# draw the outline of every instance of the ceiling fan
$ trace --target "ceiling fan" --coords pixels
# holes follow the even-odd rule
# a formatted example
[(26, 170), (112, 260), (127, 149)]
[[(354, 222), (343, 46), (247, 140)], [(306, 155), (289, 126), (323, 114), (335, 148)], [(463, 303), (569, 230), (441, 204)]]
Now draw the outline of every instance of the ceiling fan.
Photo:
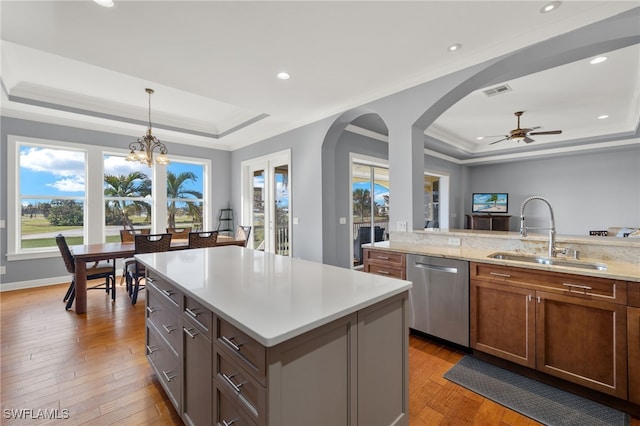
[(520, 111), (513, 113), (517, 118), (517, 128), (512, 130), (506, 135), (501, 135), (497, 136), (503, 138), (496, 141), (490, 143), (490, 145), (506, 140), (522, 139), (526, 144), (533, 142), (535, 141), (528, 136), (539, 135), (544, 135), (561, 134), (563, 130), (557, 130), (536, 132), (532, 132), (532, 130), (539, 129), (541, 126), (537, 126), (529, 128), (520, 128), (520, 117), (523, 115), (524, 111)]

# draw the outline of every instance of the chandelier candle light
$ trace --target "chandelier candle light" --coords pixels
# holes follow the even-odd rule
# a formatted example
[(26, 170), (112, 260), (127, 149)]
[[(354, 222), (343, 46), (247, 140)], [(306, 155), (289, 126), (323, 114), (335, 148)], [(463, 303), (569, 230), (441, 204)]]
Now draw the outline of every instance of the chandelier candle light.
[(133, 161), (145, 164), (150, 168), (154, 162), (153, 157), (153, 151), (157, 148), (159, 149), (159, 153), (156, 157), (155, 162), (160, 165), (165, 165), (169, 164), (169, 160), (167, 156), (168, 151), (165, 145), (159, 141), (156, 137), (152, 135), (151, 116), (151, 96), (154, 92), (154, 90), (149, 88), (144, 89), (149, 95), (149, 124), (146, 135), (141, 138), (138, 138), (136, 142), (132, 142), (129, 146), (130, 152), (126, 158), (127, 161)]

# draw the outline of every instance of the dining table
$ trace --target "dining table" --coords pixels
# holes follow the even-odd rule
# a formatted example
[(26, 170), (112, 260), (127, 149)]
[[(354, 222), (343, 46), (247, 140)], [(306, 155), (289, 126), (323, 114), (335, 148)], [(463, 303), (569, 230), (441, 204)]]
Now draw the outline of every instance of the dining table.
[[(75, 308), (76, 314), (82, 314), (87, 312), (87, 262), (125, 258), (130, 258), (134, 256), (135, 252), (135, 244), (132, 242), (109, 242), (105, 243), (98, 243), (83, 245), (71, 245), (70, 249), (74, 257), (75, 267)], [(224, 236), (220, 235), (217, 239), (216, 247), (221, 246), (235, 245), (244, 247), (246, 242), (243, 240), (237, 240), (230, 236)], [(188, 239), (176, 239), (171, 241), (171, 245), (170, 250), (181, 250), (189, 248)]]

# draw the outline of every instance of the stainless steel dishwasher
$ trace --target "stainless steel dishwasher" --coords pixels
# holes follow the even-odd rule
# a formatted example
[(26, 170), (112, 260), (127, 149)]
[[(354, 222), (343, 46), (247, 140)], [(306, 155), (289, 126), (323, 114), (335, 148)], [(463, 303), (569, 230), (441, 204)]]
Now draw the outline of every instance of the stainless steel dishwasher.
[(407, 254), (407, 280), (412, 281), (413, 285), (409, 293), (409, 327), (416, 330), (469, 348), (469, 263), (465, 261)]

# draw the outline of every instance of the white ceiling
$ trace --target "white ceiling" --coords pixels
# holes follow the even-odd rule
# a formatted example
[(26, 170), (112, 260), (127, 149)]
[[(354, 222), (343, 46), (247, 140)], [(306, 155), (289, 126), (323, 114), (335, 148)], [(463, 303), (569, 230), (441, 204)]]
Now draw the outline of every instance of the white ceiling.
[[(565, 1), (554, 13), (539, 13), (545, 1), (388, 1), (317, 2), (305, 1), (116, 1), (113, 8), (104, 8), (91, 1), (1, 1), (0, 5), (2, 48), (2, 114), (138, 136), (143, 134), (147, 117), (147, 87), (153, 88), (152, 117), (155, 136), (174, 142), (225, 149), (236, 149), (426, 81), (496, 57), (637, 7), (639, 1)], [(426, 132), (469, 153), (487, 151), (487, 141), (477, 144), (476, 136), (504, 134), (515, 127), (514, 111), (526, 110), (521, 122), (528, 127), (539, 125), (545, 130), (563, 129), (562, 140), (636, 129), (638, 122), (639, 50), (638, 45), (611, 53), (608, 61), (595, 67), (581, 62), (508, 82), (514, 92), (489, 98), (474, 92), (441, 116)], [(280, 70), (290, 72), (292, 78), (283, 82), (275, 77)], [(539, 136), (535, 145), (559, 140), (551, 136)], [(461, 42), (464, 48), (451, 54), (446, 47)], [(507, 141), (491, 146), (496, 150), (517, 142)], [(610, 114), (606, 123), (593, 117), (602, 114)], [(603, 109), (587, 108), (597, 102)]]

